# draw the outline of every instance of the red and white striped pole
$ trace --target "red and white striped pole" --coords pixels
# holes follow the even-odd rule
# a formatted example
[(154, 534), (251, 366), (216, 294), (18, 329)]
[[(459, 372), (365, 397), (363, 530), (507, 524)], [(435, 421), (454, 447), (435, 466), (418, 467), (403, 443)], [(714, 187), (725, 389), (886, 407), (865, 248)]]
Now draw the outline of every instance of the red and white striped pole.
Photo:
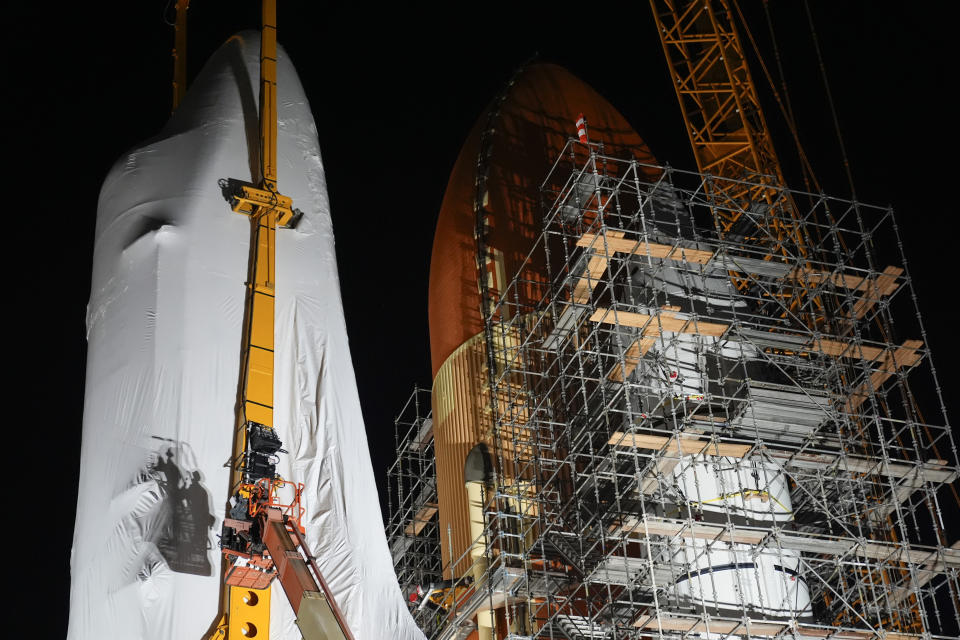
[(580, 142), (586, 144), (589, 142), (587, 132), (587, 122), (585, 116), (581, 113), (580, 113), (576, 122), (577, 134)]

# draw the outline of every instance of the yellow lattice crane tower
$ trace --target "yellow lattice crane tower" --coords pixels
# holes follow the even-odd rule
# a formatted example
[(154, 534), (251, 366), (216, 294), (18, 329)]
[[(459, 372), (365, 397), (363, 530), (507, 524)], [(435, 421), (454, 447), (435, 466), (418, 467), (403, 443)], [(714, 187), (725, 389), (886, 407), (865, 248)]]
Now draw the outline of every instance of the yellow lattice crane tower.
[[(794, 251), (806, 257), (809, 244), (796, 217), (796, 206), (782, 190), (786, 185), (782, 171), (736, 29), (733, 25), (730, 0), (649, 0), (695, 158), (700, 172), (731, 180), (715, 183), (713, 195), (720, 205), (715, 211), (719, 231), (723, 235), (733, 231), (744, 214), (743, 208), (748, 203), (763, 203), (788, 215), (766, 216), (754, 241), (764, 245), (773, 245), (776, 253)], [(763, 218), (764, 211), (756, 211), (755, 220)], [(740, 184), (732, 181), (742, 180), (753, 184)]]

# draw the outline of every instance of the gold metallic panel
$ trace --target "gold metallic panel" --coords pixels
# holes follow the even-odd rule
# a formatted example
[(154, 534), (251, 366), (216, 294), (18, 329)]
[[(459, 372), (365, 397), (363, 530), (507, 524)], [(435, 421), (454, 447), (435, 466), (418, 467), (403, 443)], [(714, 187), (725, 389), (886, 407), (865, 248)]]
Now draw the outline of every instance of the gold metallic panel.
[(445, 577), (451, 577), (449, 565), (452, 556), (455, 565), (452, 575), (461, 576), (469, 567), (472, 561), (468, 556), (457, 562), (458, 558), (467, 552), (472, 542), (467, 496), (463, 474), (464, 462), (469, 451), (489, 433), (489, 419), (483, 411), (483, 390), (485, 382), (483, 334), (478, 334), (467, 341), (452, 353), (441, 366), (434, 380), (432, 396), (437, 479), (440, 534)]

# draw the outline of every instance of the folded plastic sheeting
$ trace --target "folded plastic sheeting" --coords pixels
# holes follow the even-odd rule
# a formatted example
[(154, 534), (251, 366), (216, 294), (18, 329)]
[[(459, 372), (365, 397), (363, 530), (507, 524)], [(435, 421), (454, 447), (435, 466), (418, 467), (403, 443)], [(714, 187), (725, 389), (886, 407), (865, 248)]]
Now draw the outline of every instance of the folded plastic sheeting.
[[(256, 181), (258, 161), (258, 34), (233, 37), (214, 55), (161, 135), (119, 160), (103, 185), (98, 212), (92, 293), (88, 314), (88, 365), (78, 509), (73, 549), (69, 639), (201, 639), (218, 614), (219, 560), (217, 540), (228, 491), (227, 469), (236, 401), (250, 229), (249, 218), (231, 212), (217, 182), (226, 178)], [(348, 345), (340, 297), (328, 200), (313, 118), (291, 61), (281, 52), (278, 65), (279, 117), (279, 187), (305, 214), (297, 229), (277, 233), (275, 425), (288, 453), (277, 468), (286, 478), (305, 483), (306, 533), (321, 568), (357, 639), (421, 638), (402, 600), (386, 544)], [(274, 581), (270, 638), (299, 639), (288, 602)]]

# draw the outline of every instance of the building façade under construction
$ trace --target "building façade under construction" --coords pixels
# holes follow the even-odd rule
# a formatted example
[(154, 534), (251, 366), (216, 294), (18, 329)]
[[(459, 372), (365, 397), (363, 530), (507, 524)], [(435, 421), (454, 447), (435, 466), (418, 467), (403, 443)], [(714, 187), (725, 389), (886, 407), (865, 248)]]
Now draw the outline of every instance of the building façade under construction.
[[(759, 172), (683, 171), (660, 166), (618, 113), (584, 84), (555, 66), (534, 65), (521, 69), (481, 118), (454, 169), (438, 225), (431, 280), (431, 337), (434, 354), (434, 390), (416, 390), (397, 420), (397, 460), (391, 469), (391, 516), (388, 529), (397, 574), (419, 625), (429, 638), (836, 638), (841, 639), (954, 637), (960, 627), (960, 550), (945, 528), (958, 507), (954, 484), (960, 467), (892, 210), (785, 189), (781, 178)], [(913, 389), (935, 390), (940, 408), (921, 413)], [(590, 123), (588, 135), (568, 140), (579, 110)]]

